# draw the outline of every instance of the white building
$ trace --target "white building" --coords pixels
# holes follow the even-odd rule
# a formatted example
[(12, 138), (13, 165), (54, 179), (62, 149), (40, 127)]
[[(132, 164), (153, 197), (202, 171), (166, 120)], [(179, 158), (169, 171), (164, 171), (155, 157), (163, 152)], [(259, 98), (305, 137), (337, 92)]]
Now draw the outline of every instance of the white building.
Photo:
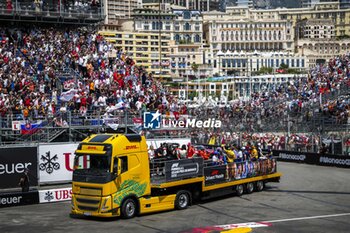
[[(185, 77), (192, 76), (189, 78), (195, 78), (195, 76), (200, 74), (199, 70), (203, 71), (207, 69), (206, 66), (202, 66), (203, 62), (203, 17), (199, 11), (184, 10), (180, 9), (175, 9), (170, 12), (159, 12), (158, 10), (150, 9), (141, 9), (134, 12), (134, 30), (138, 32), (148, 32), (166, 34), (171, 36), (170, 48), (171, 74), (177, 80)], [(195, 70), (193, 64), (197, 65)]]
[(106, 18), (105, 20), (105, 24), (117, 24), (119, 19), (129, 19), (132, 17), (133, 11), (134, 9), (143, 7), (142, 6), (142, 0), (105, 0), (104, 2)]
[(260, 69), (264, 67), (267, 68), (267, 67), (272, 68), (275, 73), (278, 70), (282, 64), (287, 65), (291, 69), (297, 70), (302, 72), (307, 70), (308, 66), (307, 61), (305, 57), (296, 55), (292, 53), (284, 52), (273, 52), (261, 53), (256, 51), (254, 52), (249, 52), (239, 51), (241, 52), (227, 50), (226, 52), (219, 51), (219, 52), (215, 54), (215, 58), (213, 62), (213, 67), (214, 73), (221, 75), (251, 76), (257, 74)]

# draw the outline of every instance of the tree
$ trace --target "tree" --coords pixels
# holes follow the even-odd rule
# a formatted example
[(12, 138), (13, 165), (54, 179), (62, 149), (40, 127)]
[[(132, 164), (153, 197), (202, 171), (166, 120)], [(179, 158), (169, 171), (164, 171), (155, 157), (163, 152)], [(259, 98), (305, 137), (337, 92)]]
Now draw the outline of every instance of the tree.
[(261, 67), (259, 71), (258, 72), (259, 75), (264, 74), (271, 74), (273, 72), (273, 68), (269, 67), (263, 67), (265, 66)]
[(197, 72), (199, 67), (199, 65), (194, 62), (191, 64), (191, 69), (195, 72)]
[(281, 69), (285, 70), (289, 68), (289, 66), (287, 64), (281, 63), (279, 69)]

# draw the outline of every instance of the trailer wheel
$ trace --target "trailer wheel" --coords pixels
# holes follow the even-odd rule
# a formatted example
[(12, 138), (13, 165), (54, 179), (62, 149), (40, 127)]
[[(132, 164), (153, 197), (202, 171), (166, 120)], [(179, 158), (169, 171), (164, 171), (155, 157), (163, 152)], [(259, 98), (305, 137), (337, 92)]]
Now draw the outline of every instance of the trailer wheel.
[(256, 191), (260, 192), (261, 191), (264, 189), (264, 182), (262, 181), (257, 181), (256, 184)]
[(136, 215), (137, 209), (137, 205), (134, 199), (130, 198), (127, 198), (123, 203), (121, 209), (121, 214), (123, 218), (127, 219), (132, 218)]
[(236, 188), (236, 195), (238, 196), (242, 196), (244, 191), (244, 189), (243, 185), (237, 185)]
[(247, 183), (246, 186), (246, 192), (247, 194), (251, 194), (254, 190), (254, 184), (252, 183)]
[(186, 191), (179, 191), (176, 195), (175, 204), (175, 208), (179, 210), (185, 209), (189, 206), (190, 200), (190, 194)]

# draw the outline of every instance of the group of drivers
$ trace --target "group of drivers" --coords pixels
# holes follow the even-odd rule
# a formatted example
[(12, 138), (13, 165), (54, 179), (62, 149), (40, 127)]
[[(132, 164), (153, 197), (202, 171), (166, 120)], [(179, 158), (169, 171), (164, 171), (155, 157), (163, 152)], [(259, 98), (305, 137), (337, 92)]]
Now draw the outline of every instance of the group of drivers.
[(208, 145), (207, 147), (202, 145), (193, 145), (190, 143), (181, 146), (177, 143), (163, 143), (156, 149), (151, 145), (148, 152), (149, 156), (151, 162), (155, 161), (168, 160), (175, 160), (193, 158), (199, 158), (201, 157), (205, 160), (211, 160), (213, 165), (218, 165), (236, 162), (252, 161), (256, 161), (260, 158), (265, 158), (273, 156), (270, 150), (267, 154), (263, 154), (262, 150), (259, 143), (255, 145), (249, 143), (245, 146), (241, 147), (234, 145), (223, 145), (219, 147), (215, 147)]

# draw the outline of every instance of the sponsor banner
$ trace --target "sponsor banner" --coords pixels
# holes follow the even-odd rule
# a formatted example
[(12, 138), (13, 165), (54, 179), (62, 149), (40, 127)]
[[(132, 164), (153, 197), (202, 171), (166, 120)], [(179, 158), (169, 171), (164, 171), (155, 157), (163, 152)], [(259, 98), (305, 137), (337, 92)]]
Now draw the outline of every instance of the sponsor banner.
[(222, 165), (218, 166), (212, 166), (206, 167), (204, 168), (205, 184), (208, 185), (214, 184), (221, 183), (225, 181), (226, 171), (227, 173), (226, 165)]
[(37, 166), (38, 162), (37, 153), (37, 147), (20, 147), (16, 148), (11, 147), (7, 148), (0, 148), (0, 189), (11, 188), (19, 188), (19, 182), (24, 173), (25, 169), (28, 169), (29, 183), (30, 186), (38, 186), (38, 170)]
[(348, 156), (334, 155), (327, 154), (323, 155), (316, 153), (301, 152), (289, 151), (273, 151), (274, 155), (274, 156), (278, 156), (278, 160), (280, 161), (295, 162), (299, 162), (303, 163), (320, 165), (331, 166), (341, 167), (346, 168), (350, 168), (350, 157)]
[(203, 158), (192, 158), (194, 159), (189, 159), (177, 160), (166, 162), (165, 166), (166, 170), (165, 171), (166, 181), (171, 181), (181, 179), (194, 177), (201, 176), (203, 173)]
[(15, 131), (20, 131), (21, 129), (21, 121), (12, 121), (12, 130)]
[(40, 183), (61, 182), (70, 181), (72, 180), (72, 176), (74, 160), (74, 153), (78, 146), (78, 144), (63, 144), (59, 145), (39, 145), (39, 154), (38, 158), (40, 174)]
[(0, 208), (5, 207), (15, 206), (31, 204), (38, 204), (39, 202), (39, 198), (38, 191), (28, 191), (30, 192), (20, 193), (8, 193), (0, 194)]
[(44, 190), (39, 191), (39, 203), (45, 203), (54, 202), (67, 201), (71, 200), (72, 196), (72, 188), (70, 187), (66, 188), (56, 189)]

